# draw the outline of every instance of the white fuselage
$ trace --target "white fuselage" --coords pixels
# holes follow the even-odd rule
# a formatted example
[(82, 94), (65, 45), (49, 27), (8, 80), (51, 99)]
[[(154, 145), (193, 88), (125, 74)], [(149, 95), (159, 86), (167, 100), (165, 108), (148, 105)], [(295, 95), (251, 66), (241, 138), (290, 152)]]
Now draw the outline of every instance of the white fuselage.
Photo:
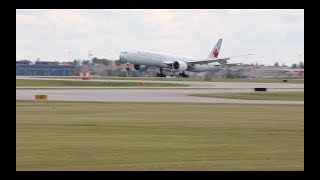
[[(172, 66), (169, 66), (168, 63), (172, 63), (175, 61), (185, 61), (185, 62), (197, 59), (197, 58), (188, 57), (184, 56), (173, 55), (164, 53), (150, 51), (140, 50), (131, 50), (129, 51), (121, 52), (120, 57), (121, 60), (138, 65), (153, 66), (160, 68), (167, 68), (173, 70)], [(195, 64), (193, 69), (188, 69), (187, 71), (197, 72), (201, 72), (213, 70), (215, 67), (214, 68), (214, 63), (210, 63), (208, 64)]]

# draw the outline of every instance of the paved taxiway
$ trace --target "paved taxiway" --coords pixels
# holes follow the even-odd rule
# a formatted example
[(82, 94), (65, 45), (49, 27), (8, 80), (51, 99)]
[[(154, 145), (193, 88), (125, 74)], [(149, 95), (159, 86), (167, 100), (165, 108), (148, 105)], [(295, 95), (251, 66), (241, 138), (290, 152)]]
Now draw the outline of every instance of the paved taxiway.
[[(189, 94), (208, 93), (227, 93), (250, 92), (254, 92), (254, 89), (226, 90), (207, 90), (201, 89), (193, 90), (189, 89), (177, 90), (169, 90), (165, 89), (159, 90), (131, 89), (127, 89), (89, 90), (69, 90), (65, 89), (61, 90), (41, 90), (37, 89), (29, 90), (22, 90), (16, 89), (16, 99), (25, 100), (34, 100), (36, 94), (48, 94), (48, 100), (65, 101), (85, 101), (108, 102), (180, 102), (213, 103), (243, 103), (266, 104), (304, 104), (304, 101), (289, 101), (267, 100), (243, 100), (235, 99), (215, 98), (199, 97), (189, 96)], [(304, 89), (268, 89), (268, 92), (287, 92), (291, 91), (298, 92), (304, 92)]]

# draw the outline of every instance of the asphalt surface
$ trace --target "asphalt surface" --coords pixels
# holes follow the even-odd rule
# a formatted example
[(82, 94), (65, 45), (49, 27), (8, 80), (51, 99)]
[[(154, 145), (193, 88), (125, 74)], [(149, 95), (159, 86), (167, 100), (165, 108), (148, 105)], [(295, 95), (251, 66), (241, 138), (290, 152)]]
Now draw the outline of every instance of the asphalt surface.
[[(167, 83), (188, 84), (190, 87), (49, 87), (47, 86), (43, 87), (35, 86), (37, 87), (27, 86), (29, 87), (24, 86), (16, 87), (16, 99), (21, 100), (34, 100), (36, 94), (45, 94), (48, 96), (48, 100), (61, 101), (85, 101), (108, 102), (182, 102), (189, 103), (187, 102), (208, 103), (244, 103), (267, 104), (304, 104), (304, 101), (256, 100), (247, 100), (233, 99), (219, 98), (199, 97), (189, 96), (190, 94), (209, 93), (229, 93), (250, 92), (254, 92), (254, 88), (267, 88), (267, 92), (304, 92), (304, 84), (274, 83), (260, 83), (238, 82), (208, 82), (172, 81), (161, 81), (139, 80), (117, 80), (95, 79), (91, 79), (87, 81), (97, 81), (114, 82), (118, 81), (129, 82), (148, 82)], [(26, 77), (15, 77), (18, 79), (53, 80), (84, 81), (80, 79), (70, 79)], [(67, 89), (69, 88), (82, 88), (80, 89)], [(49, 88), (47, 89), (36, 89), (38, 88)], [(48, 89), (50, 88), (57, 88), (55, 89)], [(135, 89), (137, 88), (144, 88), (142, 89)]]
[[(206, 90), (202, 89), (194, 90), (170, 90), (166, 89), (156, 90), (130, 89), (121, 89), (113, 90), (115, 89), (101, 90), (69, 90), (65, 89), (61, 90), (40, 90), (36, 89), (30, 90), (22, 90), (16, 89), (16, 99), (23, 100), (34, 100), (36, 94), (45, 94), (48, 96), (48, 100), (63, 101), (83, 101), (106, 102), (183, 102), (188, 103), (192, 102), (201, 103), (237, 103), (270, 104), (304, 104), (304, 101), (289, 101), (267, 100), (245, 100), (233, 99), (217, 98), (199, 97), (189, 96), (189, 94), (208, 93), (227, 93), (250, 92), (254, 92), (254, 90), (247, 89), (235, 90)], [(272, 92), (286, 92), (293, 91), (304, 92), (304, 89), (273, 89), (267, 91)]]

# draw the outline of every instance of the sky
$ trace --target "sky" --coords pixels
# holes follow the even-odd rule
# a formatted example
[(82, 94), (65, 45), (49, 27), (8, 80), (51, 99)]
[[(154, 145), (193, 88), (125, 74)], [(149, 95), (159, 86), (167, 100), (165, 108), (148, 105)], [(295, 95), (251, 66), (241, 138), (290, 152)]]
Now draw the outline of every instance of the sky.
[(254, 63), (272, 65), (276, 63), (290, 65), (294, 63), (304, 62), (304, 9), (298, 9), (170, 9), (73, 9), (16, 9), (16, 60), (26, 59), (34, 61), (38, 58), (45, 61), (67, 61), (77, 59), (88, 60), (90, 51), (93, 57), (118, 60), (120, 52), (129, 49), (143, 49), (199, 58), (206, 58), (219, 38), (223, 39), (219, 57), (224, 57), (251, 54), (253, 55), (233, 58), (229, 62)]

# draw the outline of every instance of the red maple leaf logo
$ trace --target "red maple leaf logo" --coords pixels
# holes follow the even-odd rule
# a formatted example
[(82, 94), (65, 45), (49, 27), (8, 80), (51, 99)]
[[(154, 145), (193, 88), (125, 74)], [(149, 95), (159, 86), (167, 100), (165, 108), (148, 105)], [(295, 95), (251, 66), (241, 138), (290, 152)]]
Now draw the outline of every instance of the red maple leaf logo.
[(217, 58), (219, 54), (219, 52), (216, 48), (213, 52), (214, 59), (215, 58)]

